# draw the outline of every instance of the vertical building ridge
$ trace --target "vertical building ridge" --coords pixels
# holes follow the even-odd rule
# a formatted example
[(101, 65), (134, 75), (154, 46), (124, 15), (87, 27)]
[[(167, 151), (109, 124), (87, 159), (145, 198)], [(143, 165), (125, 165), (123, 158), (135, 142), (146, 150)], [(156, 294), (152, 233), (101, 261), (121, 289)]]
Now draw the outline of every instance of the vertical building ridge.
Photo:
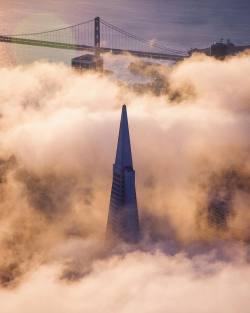
[(116, 156), (115, 165), (119, 167), (133, 167), (132, 156), (130, 141), (129, 129), (128, 122), (126, 106), (124, 105), (123, 104), (121, 118), (119, 134), (117, 148)]
[(121, 240), (130, 243), (134, 243), (138, 242), (140, 235), (139, 222), (136, 193), (135, 182), (135, 172), (133, 168), (132, 156), (128, 122), (126, 105), (123, 105), (122, 110), (119, 134), (115, 162), (113, 166), (113, 180), (111, 192), (109, 211), (107, 226), (107, 240)]

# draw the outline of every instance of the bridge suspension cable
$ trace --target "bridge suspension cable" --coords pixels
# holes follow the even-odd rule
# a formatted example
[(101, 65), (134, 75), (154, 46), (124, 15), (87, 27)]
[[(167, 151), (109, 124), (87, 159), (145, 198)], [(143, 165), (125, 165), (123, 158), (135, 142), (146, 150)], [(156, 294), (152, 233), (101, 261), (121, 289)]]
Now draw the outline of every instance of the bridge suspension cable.
[(102, 19), (100, 19), (102, 25), (103, 25), (127, 37), (135, 40), (142, 43), (143, 44), (152, 50), (152, 48), (156, 48), (163, 52), (173, 53), (182, 55), (186, 55), (186, 52), (180, 50), (168, 48), (155, 43), (149, 40), (144, 39), (130, 33), (116, 26), (109, 23)]
[(140, 56), (148, 56), (167, 59), (168, 58), (179, 59), (187, 56), (187, 53), (183, 51), (166, 47), (154, 40), (146, 40), (128, 32), (98, 17), (97, 18), (73, 25), (45, 31), (7, 35), (0, 36), (0, 41), (41, 46), (70, 49), (83, 50), (86, 48), (93, 51), (99, 49), (103, 52), (110, 51), (117, 53), (128, 52)]
[(4, 36), (12, 37), (29, 36), (38, 35), (47, 34), (55, 32), (61, 31), (78, 27), (84, 25), (94, 22), (94, 19), (92, 19), (78, 24), (67, 26), (61, 28), (45, 31), (36, 32), (30, 33), (24, 33), (12, 34), (6, 35)]

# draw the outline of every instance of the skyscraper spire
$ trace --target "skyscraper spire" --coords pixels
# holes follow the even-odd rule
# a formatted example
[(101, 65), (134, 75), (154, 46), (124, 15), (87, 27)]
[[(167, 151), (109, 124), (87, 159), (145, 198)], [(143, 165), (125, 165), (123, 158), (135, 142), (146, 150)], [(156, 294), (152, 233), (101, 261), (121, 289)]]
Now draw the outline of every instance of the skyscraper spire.
[(132, 157), (130, 141), (129, 131), (127, 113), (126, 107), (127, 106), (123, 105), (121, 118), (119, 134), (118, 141), (116, 156), (115, 165), (118, 167), (133, 167), (132, 161)]
[(107, 227), (107, 238), (113, 240), (120, 240), (131, 243), (136, 243), (139, 239), (139, 222), (137, 204), (135, 185), (135, 172), (133, 168), (128, 122), (126, 106), (122, 106), (122, 112), (120, 126), (115, 163), (113, 166), (113, 179), (110, 202), (109, 213)]

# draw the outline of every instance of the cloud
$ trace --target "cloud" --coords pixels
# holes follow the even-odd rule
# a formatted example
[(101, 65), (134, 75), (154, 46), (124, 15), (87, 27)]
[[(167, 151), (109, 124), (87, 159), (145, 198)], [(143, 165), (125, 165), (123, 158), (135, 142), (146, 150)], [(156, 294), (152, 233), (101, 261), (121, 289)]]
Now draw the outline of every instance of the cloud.
[[(136, 312), (140, 306), (140, 312), (181, 312), (187, 307), (194, 312), (236, 312), (239, 306), (247, 309), (246, 286), (249, 269), (247, 249), (239, 242), (249, 242), (250, 216), (248, 212), (250, 184), (249, 149), (249, 98), (250, 56), (247, 54), (221, 61), (202, 56), (195, 56), (172, 67), (165, 65), (141, 65), (133, 58), (131, 68), (136, 69), (146, 80), (145, 85), (126, 84), (109, 75), (99, 75), (91, 73), (80, 74), (61, 64), (35, 63), (31, 65), (0, 68), (0, 76), (5, 78), (0, 81), (0, 177), (0, 237), (1, 253), (0, 260), (1, 304), (6, 312), (15, 312), (17, 306), (27, 313), (27, 294), (31, 294), (30, 310), (40, 312), (57, 310), (71, 312)], [(137, 191), (143, 240), (138, 248), (122, 246), (117, 250), (110, 251), (103, 243), (108, 210), (112, 171), (119, 124), (120, 110), (123, 103), (127, 103), (137, 182)], [(222, 245), (237, 246), (238, 260), (227, 258), (218, 242)], [(51, 293), (54, 298), (37, 306), (39, 294), (50, 298)], [(216, 286), (220, 286), (221, 293), (219, 298)]]
[(154, 254), (136, 252), (128, 254), (124, 257), (115, 256), (105, 261), (95, 262), (92, 272), (81, 281), (75, 284), (63, 283), (56, 280), (58, 269), (53, 267), (42, 267), (37, 272), (30, 276), (28, 281), (15, 291), (15, 293), (5, 292), (0, 292), (1, 309), (3, 313), (16, 312), (52, 312), (56, 311), (65, 312), (115, 312), (119, 313), (128, 312), (163, 312), (170, 311), (175, 313), (182, 312), (234, 312), (239, 311), (243, 313), (248, 311), (249, 304), (248, 287), (250, 276), (250, 268), (248, 264), (237, 262), (229, 264), (218, 261), (211, 263), (208, 257), (190, 259), (181, 254), (171, 257), (158, 252)]

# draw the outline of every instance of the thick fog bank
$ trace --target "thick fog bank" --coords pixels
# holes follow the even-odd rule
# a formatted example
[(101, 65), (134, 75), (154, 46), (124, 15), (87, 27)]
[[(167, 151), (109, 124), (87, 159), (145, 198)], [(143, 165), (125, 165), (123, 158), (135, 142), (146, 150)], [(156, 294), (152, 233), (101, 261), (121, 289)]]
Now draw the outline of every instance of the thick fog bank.
[[(30, 312), (146, 312), (247, 312), (250, 303), (247, 294), (250, 282), (249, 250), (248, 245), (250, 234), (250, 162), (249, 138), (250, 118), (250, 56), (246, 54), (223, 61), (196, 56), (173, 67), (155, 66), (140, 69), (142, 75), (157, 76), (157, 85), (127, 86), (109, 76), (88, 73), (80, 75), (61, 64), (35, 63), (30, 66), (0, 67), (0, 250), (1, 313)], [(109, 203), (114, 156), (117, 139), (121, 106), (127, 103), (135, 168), (137, 177), (137, 193), (143, 240), (137, 247), (121, 246), (111, 252), (103, 243)]]

